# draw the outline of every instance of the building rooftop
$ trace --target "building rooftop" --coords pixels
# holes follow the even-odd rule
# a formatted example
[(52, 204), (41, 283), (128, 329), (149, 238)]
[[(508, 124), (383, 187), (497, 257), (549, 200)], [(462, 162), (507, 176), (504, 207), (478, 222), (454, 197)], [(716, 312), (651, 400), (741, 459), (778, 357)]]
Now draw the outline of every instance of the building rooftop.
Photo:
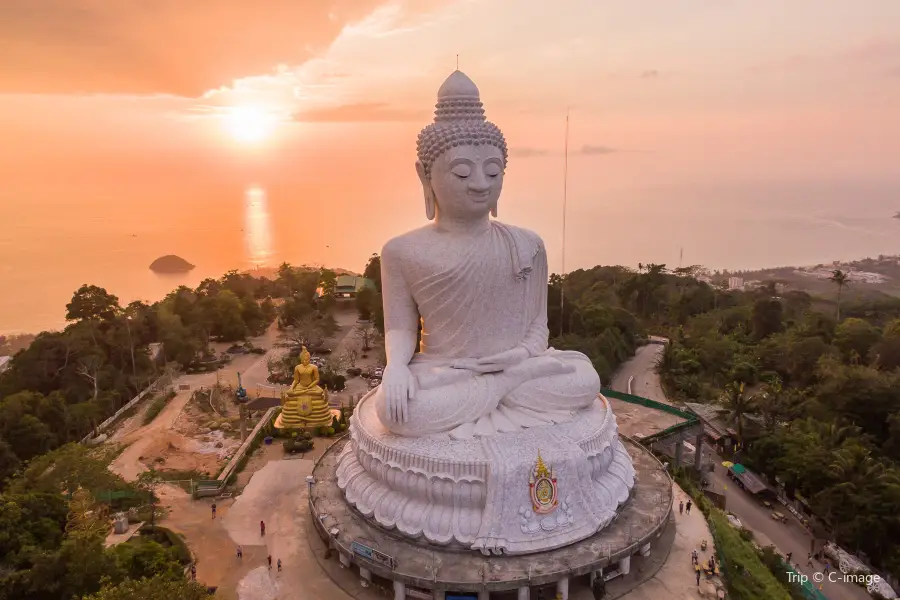
[(374, 288), (374, 282), (364, 277), (349, 275), (341, 275), (336, 278), (335, 289), (335, 293), (355, 293), (366, 287)]
[[(705, 433), (716, 441), (725, 435), (733, 437), (737, 434), (727, 420), (727, 410), (720, 406), (715, 404), (685, 403), (687, 410), (696, 415), (703, 423)], [(756, 425), (763, 425), (762, 419), (757, 415), (745, 414), (746, 419)]]

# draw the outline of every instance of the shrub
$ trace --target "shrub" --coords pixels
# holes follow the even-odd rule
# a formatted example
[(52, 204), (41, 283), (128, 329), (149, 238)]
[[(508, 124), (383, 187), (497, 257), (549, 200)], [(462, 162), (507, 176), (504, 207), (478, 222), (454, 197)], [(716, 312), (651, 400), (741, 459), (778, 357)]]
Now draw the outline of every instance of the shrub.
[(720, 561), (723, 567), (723, 575), (731, 598), (735, 600), (755, 600), (763, 598), (770, 600), (791, 600), (791, 589), (776, 578), (762, 560), (759, 553), (750, 540), (746, 539), (744, 530), (739, 531), (730, 525), (724, 512), (716, 508), (712, 503), (697, 487), (694, 480), (697, 475), (692, 469), (680, 467), (673, 469), (672, 475), (681, 488), (693, 498), (695, 504), (707, 518)]
[(313, 447), (313, 442), (309, 439), (297, 438), (283, 442), (283, 447), (286, 453), (305, 452), (310, 451)]
[(773, 600), (790, 600), (791, 596), (788, 591), (762, 562), (757, 552), (750, 542), (744, 540), (739, 532), (730, 526), (724, 514), (717, 509), (713, 509), (708, 520), (716, 545), (716, 549), (724, 566), (727, 586), (731, 597), (737, 600), (754, 600), (762, 598)]
[(147, 425), (153, 421), (163, 409), (171, 397), (167, 394), (162, 396), (153, 398), (143, 417), (142, 424)]
[(355, 377), (360, 376), (362, 373), (362, 369), (357, 367), (351, 367), (346, 370), (348, 376)]
[(185, 565), (190, 564), (193, 560), (192, 555), (185, 542), (179, 535), (167, 528), (159, 526), (143, 525), (139, 531), (143, 535), (147, 535), (164, 546), (174, 548), (179, 562)]

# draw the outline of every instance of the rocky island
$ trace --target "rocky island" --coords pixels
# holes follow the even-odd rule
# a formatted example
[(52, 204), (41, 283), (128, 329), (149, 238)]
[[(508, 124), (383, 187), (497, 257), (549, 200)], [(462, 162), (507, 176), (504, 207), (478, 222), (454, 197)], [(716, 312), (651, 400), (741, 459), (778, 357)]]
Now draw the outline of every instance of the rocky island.
[(165, 255), (153, 261), (149, 267), (153, 271), (157, 273), (173, 274), (174, 273), (184, 273), (192, 270), (195, 266), (179, 256), (173, 255)]

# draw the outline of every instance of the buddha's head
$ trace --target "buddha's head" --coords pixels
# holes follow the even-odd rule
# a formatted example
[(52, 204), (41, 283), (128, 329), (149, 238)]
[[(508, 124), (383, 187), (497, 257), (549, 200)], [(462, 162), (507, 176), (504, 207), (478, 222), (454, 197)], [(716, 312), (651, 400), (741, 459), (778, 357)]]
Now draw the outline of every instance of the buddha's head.
[(499, 128), (485, 119), (478, 88), (465, 74), (455, 70), (439, 88), (434, 121), (420, 132), (418, 139), (416, 169), (423, 186), (427, 216), (430, 221), (438, 214), (457, 219), (479, 219), (491, 214), (495, 217), (508, 155), (506, 142)]
[(303, 346), (300, 355), (300, 363), (305, 366), (310, 365), (310, 354), (307, 350), (305, 346)]

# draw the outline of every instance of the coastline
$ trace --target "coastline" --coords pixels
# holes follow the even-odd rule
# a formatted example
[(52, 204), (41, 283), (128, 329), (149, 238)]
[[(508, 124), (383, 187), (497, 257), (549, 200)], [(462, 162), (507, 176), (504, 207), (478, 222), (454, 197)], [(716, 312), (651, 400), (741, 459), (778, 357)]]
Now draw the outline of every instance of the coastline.
[[(130, 293), (125, 293), (116, 287), (107, 287), (108, 291), (118, 296), (122, 305), (135, 300), (141, 300), (151, 303), (161, 300), (169, 293), (178, 287), (183, 285), (193, 288), (206, 278), (219, 278), (230, 270), (237, 270), (241, 273), (272, 279), (277, 276), (277, 266), (256, 266), (251, 268), (233, 269), (225, 269), (217, 273), (211, 273), (209, 269), (196, 268), (186, 273), (169, 274), (152, 272), (148, 269), (146, 273), (153, 277), (151, 288), (155, 293), (142, 293), (134, 290)], [(810, 264), (803, 266), (787, 266), (767, 267), (749, 270), (720, 270), (720, 272), (750, 278), (770, 272), (775, 279), (778, 275), (774, 272), (783, 271), (796, 272), (806, 269), (836, 269), (851, 270), (864, 263), (876, 259), (862, 258), (863, 259), (833, 261)], [(37, 327), (16, 326), (12, 324), (0, 323), (0, 335), (11, 335), (34, 334), (46, 331), (59, 331), (65, 328), (66, 324), (64, 317), (66, 300), (57, 305), (54, 311), (60, 317), (51, 319), (44, 319), (45, 324)], [(890, 288), (884, 291), (885, 284), (865, 284), (867, 290), (880, 291), (900, 295), (900, 253), (893, 255), (884, 255), (885, 259), (894, 263), (898, 274), (894, 277), (888, 277), (887, 286), (894, 284), (897, 289)], [(336, 267), (332, 268), (338, 275), (358, 273), (345, 269)], [(815, 287), (816, 282), (821, 284), (821, 279), (808, 274), (810, 287)], [(23, 307), (30, 302), (26, 298), (20, 298)], [(68, 297), (79, 286), (73, 285)], [(105, 287), (101, 281), (95, 284)], [(598, 265), (612, 266), (602, 262)]]

